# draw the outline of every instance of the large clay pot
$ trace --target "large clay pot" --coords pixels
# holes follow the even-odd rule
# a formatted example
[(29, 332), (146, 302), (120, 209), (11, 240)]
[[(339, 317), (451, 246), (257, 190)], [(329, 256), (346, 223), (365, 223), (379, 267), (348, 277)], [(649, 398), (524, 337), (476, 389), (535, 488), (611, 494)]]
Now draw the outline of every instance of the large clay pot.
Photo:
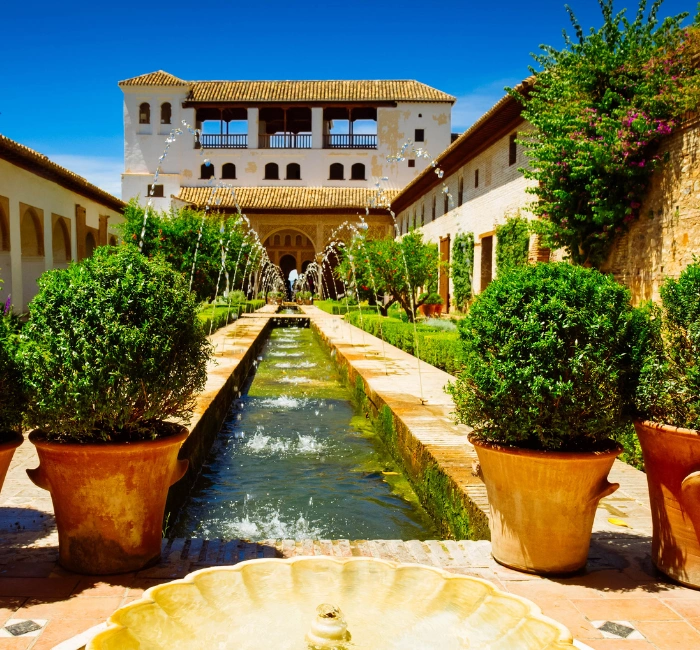
[(442, 304), (436, 304), (435, 303), (433, 312), (436, 316), (440, 316), (442, 312), (443, 306)]
[(575, 452), (551, 452), (502, 447), (469, 437), (470, 441), (475, 446), (487, 491), (491, 513), (490, 524), (493, 558), (501, 564), (521, 571), (545, 574), (563, 574), (575, 572), (586, 565), (595, 513), (599, 500), (613, 493), (620, 485), (607, 482), (607, 477), (616, 457), (623, 450), (619, 445), (606, 452), (579, 453)]
[(424, 316), (426, 317), (430, 317), (432, 313), (433, 309), (433, 305), (429, 304), (420, 304), (419, 309)]
[(642, 449), (649, 490), (653, 528), (652, 547), (652, 560), (656, 567), (674, 580), (691, 587), (700, 588), (700, 432), (651, 422), (635, 422), (635, 427)]
[(17, 435), (16, 437), (6, 442), (0, 444), (0, 489), (1, 489), (5, 479), (15, 451), (24, 441), (23, 437), (21, 435)]
[(178, 433), (161, 439), (131, 443), (103, 444), (92, 443), (86, 444), (48, 442), (39, 430), (30, 434), (30, 440), (37, 448), (40, 464), (39, 468), (26, 470), (34, 484), (51, 492), (59, 538), (59, 562), (65, 568), (75, 572), (92, 575), (116, 574), (138, 570), (157, 561), (160, 556), (164, 510), (169, 487), (184, 476), (189, 461), (177, 459), (178, 451), (188, 434), (187, 428), (181, 427)]

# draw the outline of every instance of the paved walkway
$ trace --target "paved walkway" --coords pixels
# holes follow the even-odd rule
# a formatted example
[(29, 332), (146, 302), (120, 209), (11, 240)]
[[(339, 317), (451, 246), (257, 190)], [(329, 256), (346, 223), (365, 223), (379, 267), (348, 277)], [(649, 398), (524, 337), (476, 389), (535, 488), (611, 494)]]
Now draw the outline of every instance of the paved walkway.
[[(32, 444), (26, 443), (18, 449), (0, 497), (0, 650), (46, 650), (104, 621), (118, 607), (140, 596), (144, 588), (180, 577), (197, 568), (267, 556), (288, 557), (295, 555), (365, 555), (407, 562), (419, 562), (489, 579), (501, 588), (531, 599), (548, 615), (568, 626), (574, 636), (596, 650), (688, 650), (700, 647), (700, 593), (671, 583), (655, 571), (650, 561), (650, 516), (644, 475), (618, 461), (610, 478), (623, 486), (603, 502), (598, 510), (587, 572), (567, 579), (548, 579), (514, 572), (496, 564), (490, 557), (490, 542), (419, 541), (275, 540), (259, 545), (242, 541), (164, 540), (163, 559), (158, 566), (133, 574), (95, 579), (66, 572), (57, 565), (57, 539), (49, 494), (31, 485), (24, 470), (38, 463)], [(420, 403), (415, 381), (416, 359), (330, 316), (310, 313), (356, 363), (377, 374), (369, 380), (379, 392), (400, 394), (406, 405)], [(414, 435), (422, 436), (422, 426), (437, 418), (448, 431), (450, 403), (439, 385), (450, 377), (427, 366), (423, 379), (429, 417), (403, 415), (410, 421)], [(229, 332), (216, 333), (217, 353), (239, 355), (259, 324), (242, 322), (236, 341), (223, 342)], [(462, 432), (458, 431), (461, 453), (448, 437), (445, 445), (453, 450), (452, 463), (470, 468), (472, 454)], [(628, 528), (611, 524), (610, 518), (624, 521)]]

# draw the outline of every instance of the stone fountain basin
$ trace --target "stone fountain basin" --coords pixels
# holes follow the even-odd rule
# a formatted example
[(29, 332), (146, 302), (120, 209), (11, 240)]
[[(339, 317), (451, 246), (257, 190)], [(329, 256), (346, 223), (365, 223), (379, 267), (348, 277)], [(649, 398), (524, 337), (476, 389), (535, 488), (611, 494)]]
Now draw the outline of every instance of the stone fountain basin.
[(499, 590), (487, 581), (420, 565), (400, 564), (370, 558), (301, 557), (287, 560), (267, 559), (247, 561), (234, 566), (203, 569), (182, 579), (146, 590), (142, 598), (116, 611), (109, 619), (108, 626), (87, 645), (87, 650), (309, 650), (305, 637), (316, 617), (316, 608), (324, 602), (340, 607), (352, 637), (347, 650), (480, 650), (561, 650), (574, 648), (572, 636), (564, 626), (542, 615), (538, 607), (526, 599)]

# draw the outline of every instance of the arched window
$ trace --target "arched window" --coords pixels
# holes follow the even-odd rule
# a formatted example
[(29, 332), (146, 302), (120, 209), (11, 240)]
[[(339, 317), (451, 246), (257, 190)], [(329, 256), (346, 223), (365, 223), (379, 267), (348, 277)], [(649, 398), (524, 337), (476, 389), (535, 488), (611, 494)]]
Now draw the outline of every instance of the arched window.
[(267, 180), (279, 180), (279, 166), (275, 163), (267, 163), (265, 166), (265, 174), (264, 178)]
[(366, 180), (365, 173), (365, 165), (361, 163), (354, 163), (351, 168), (351, 180)]
[(285, 235), (284, 245), (287, 246), (291, 246), (291, 235)]
[(459, 177), (458, 186), (458, 206), (461, 206), (463, 202), (464, 186), (463, 177), (461, 176)]
[(302, 239), (301, 235), (297, 235), (295, 238), (295, 245), (299, 247), (303, 246), (302, 245)]
[(166, 102), (161, 105), (161, 124), (171, 124), (172, 110), (171, 103)]
[(286, 168), (286, 180), (300, 180), (301, 178), (300, 165), (296, 163), (289, 163)]
[(443, 195), (443, 214), (447, 214), (449, 211), (449, 200), (448, 193), (445, 192)]
[(96, 242), (94, 236), (92, 232), (88, 232), (86, 236), (85, 247), (85, 253), (86, 257), (91, 257), (95, 250), (96, 246)]
[(339, 163), (334, 163), (330, 165), (329, 180), (344, 180), (344, 168), (343, 164)]
[(204, 163), (201, 166), (201, 179), (212, 179), (215, 175), (215, 168), (213, 164), (209, 163), (210, 164)]
[(150, 103), (145, 102), (140, 105), (139, 110), (139, 124), (150, 124)]
[(236, 179), (236, 169), (235, 164), (231, 163), (225, 163), (222, 167), (222, 172), (221, 179)]
[(32, 257), (44, 255), (42, 226), (39, 219), (32, 209), (27, 209), (22, 218), (20, 227), (21, 233), (21, 252), (22, 256), (28, 256)]
[(52, 242), (53, 258), (54, 264), (64, 264), (71, 260), (70, 241), (70, 237), (68, 228), (64, 219), (60, 217), (54, 225), (52, 236)]
[(274, 246), (280, 246), (281, 244), (280, 236), (279, 235), (275, 235), (274, 238)]

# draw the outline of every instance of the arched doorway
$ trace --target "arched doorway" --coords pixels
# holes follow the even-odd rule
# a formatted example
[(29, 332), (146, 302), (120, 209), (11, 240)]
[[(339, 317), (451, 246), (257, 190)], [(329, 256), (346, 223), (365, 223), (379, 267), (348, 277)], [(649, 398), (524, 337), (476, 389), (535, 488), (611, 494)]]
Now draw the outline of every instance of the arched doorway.
[(43, 213), (40, 217), (38, 212), (31, 208), (26, 208), (20, 222), (20, 231), (22, 275), (22, 287), (23, 303), (21, 307), (22, 311), (26, 311), (29, 302), (38, 291), (37, 281), (45, 269), (43, 229)]
[(86, 236), (85, 253), (86, 257), (91, 257), (93, 254), (96, 247), (96, 243), (95, 238), (92, 232), (88, 232)]
[(69, 228), (63, 218), (59, 217), (54, 224), (52, 236), (53, 263), (55, 268), (66, 268), (71, 258), (71, 252)]
[(283, 276), (286, 282), (288, 298), (291, 299), (291, 284), (289, 278), (292, 271), (296, 272), (297, 266), (296, 258), (290, 254), (286, 254), (281, 257), (279, 264)]

